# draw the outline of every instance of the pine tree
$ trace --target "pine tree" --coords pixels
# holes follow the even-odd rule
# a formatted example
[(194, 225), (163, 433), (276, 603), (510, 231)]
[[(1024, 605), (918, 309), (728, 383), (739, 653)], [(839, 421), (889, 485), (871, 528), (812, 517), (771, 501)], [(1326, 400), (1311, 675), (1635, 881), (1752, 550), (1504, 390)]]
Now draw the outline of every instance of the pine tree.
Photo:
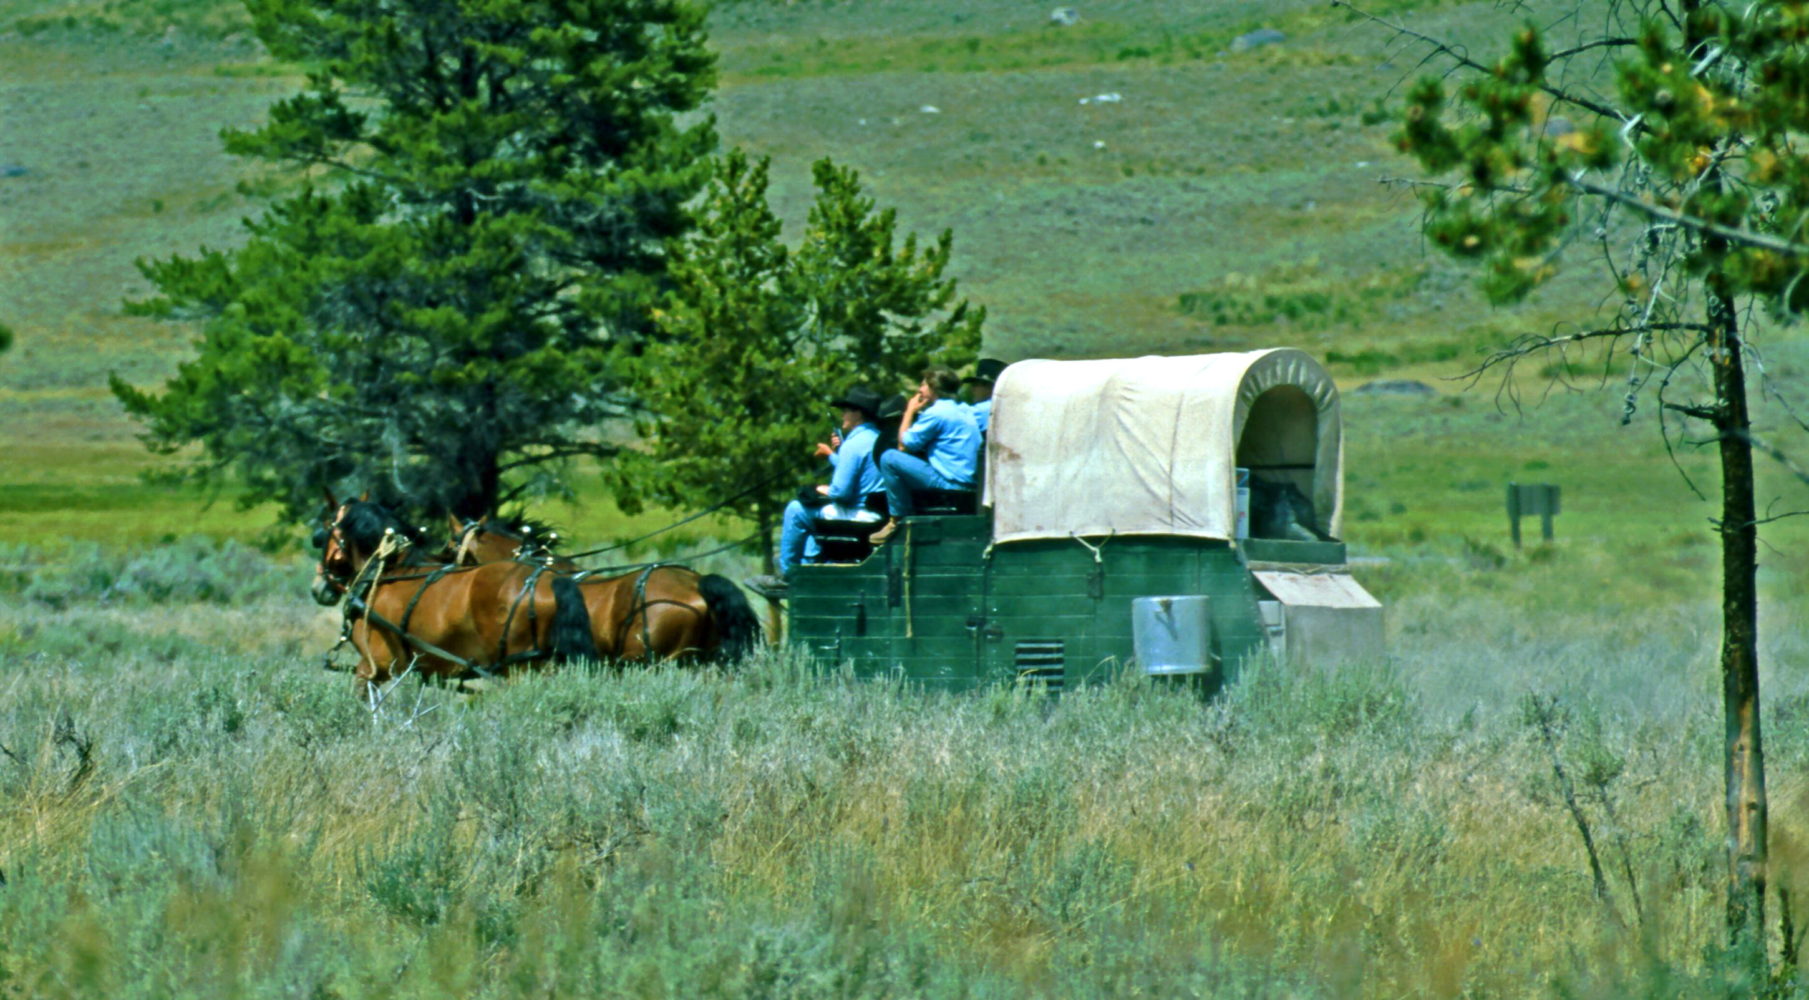
[(631, 507), (645, 500), (695, 509), (720, 505), (758, 525), (770, 569), (772, 531), (786, 502), (817, 471), (811, 443), (824, 440), (838, 421), (828, 401), (858, 382), (885, 392), (900, 387), (929, 363), (965, 364), (977, 348), (985, 311), (956, 300), (956, 281), (945, 276), (953, 235), (945, 231), (927, 251), (910, 235), (898, 246), (895, 213), (864, 195), (857, 172), (821, 160), (814, 171), (818, 192), (801, 245), (792, 253), (781, 241), (781, 224), (767, 203), (769, 165), (734, 150), (721, 159), (700, 213), (699, 230), (674, 262), (675, 288), (658, 320), (663, 337), (649, 345), (636, 367), (635, 391), (651, 414), (640, 423), (650, 450), (619, 462), (614, 473), (618, 494)]
[[(1387, 26), (1427, 47), (1453, 74), (1419, 81), (1405, 105), (1398, 143), (1434, 177), (1425, 187), (1426, 230), (1436, 247), (1484, 268), (1483, 288), (1497, 303), (1519, 299), (1557, 273), (1567, 251), (1591, 247), (1612, 312), (1565, 332), (1532, 335), (1506, 345), (1484, 365), (1509, 372), (1525, 356), (1603, 346), (1626, 366), (1625, 423), (1648, 398), (1669, 441), (1680, 418), (1699, 430), (1719, 454), (1723, 697), (1728, 868), (1727, 920), (1732, 940), (1762, 961), (1766, 889), (1767, 809), (1759, 698), (1754, 450), (1779, 460), (1791, 476), (1809, 482), (1777, 442), (1760, 436), (1748, 405), (1749, 340), (1761, 315), (1778, 324), (1793, 322), (1809, 302), (1809, 154), (1799, 143), (1809, 126), (1809, 6), (1786, 3), (1735, 4), (1706, 0), (1611, 5), (1597, 16), (1552, 19), (1576, 34), (1554, 44), (1555, 29), (1519, 28), (1493, 63), (1473, 59), (1464, 48), (1400, 25)], [(1771, 385), (1766, 394), (1784, 402), (1787, 387)]]
[(678, 0), (248, 0), (258, 33), (275, 56), (311, 67), (304, 92), (274, 105), (263, 128), (223, 133), (228, 152), (290, 170), (300, 188), (249, 223), (243, 247), (139, 263), (160, 294), (127, 307), (137, 313), (199, 324), (198, 354), (155, 394), (113, 380), (114, 393), (146, 424), (145, 441), (163, 453), (201, 446), (189, 473), (205, 481), (242, 485), (247, 501), (280, 500), (291, 519), (311, 516), (321, 490), (367, 490), (410, 512), (476, 514), (531, 489), (557, 489), (569, 458), (616, 454), (598, 424), (637, 412), (622, 369), (655, 332), (648, 315), (665, 283), (666, 254), (692, 225), (685, 206), (705, 181), (715, 133), (710, 119), (682, 117), (700, 106), (714, 80), (700, 10)]
[(956, 367), (971, 360), (978, 348), (986, 311), (956, 298), (956, 280), (943, 276), (952, 253), (953, 230), (944, 230), (930, 247), (920, 247), (913, 233), (896, 246), (896, 210), (878, 208), (876, 200), (865, 194), (857, 172), (824, 159), (812, 166), (817, 193), (792, 270), (791, 285), (808, 306), (811, 335), (850, 379), (858, 379), (882, 389), (904, 381), (914, 386), (921, 369), (934, 362)]

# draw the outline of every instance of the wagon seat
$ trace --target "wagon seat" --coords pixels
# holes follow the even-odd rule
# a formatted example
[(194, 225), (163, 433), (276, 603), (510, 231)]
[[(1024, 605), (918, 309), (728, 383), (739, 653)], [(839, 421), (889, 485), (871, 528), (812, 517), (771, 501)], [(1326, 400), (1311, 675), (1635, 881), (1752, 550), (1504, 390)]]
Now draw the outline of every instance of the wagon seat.
[[(818, 516), (811, 527), (820, 547), (819, 561), (827, 563), (860, 563), (874, 550), (869, 538), (881, 526), (889, 515), (887, 496), (883, 490), (865, 495), (860, 510), (847, 512), (845, 516)], [(966, 490), (921, 489), (912, 491), (915, 516), (956, 516), (977, 514), (981, 483), (976, 483), (975, 488)], [(897, 446), (895, 430), (882, 432), (874, 448), (875, 461), (884, 450)], [(895, 421), (903, 413), (900, 408), (897, 412), (882, 413), (882, 419)], [(982, 483), (985, 465), (982, 460), (980, 469)]]

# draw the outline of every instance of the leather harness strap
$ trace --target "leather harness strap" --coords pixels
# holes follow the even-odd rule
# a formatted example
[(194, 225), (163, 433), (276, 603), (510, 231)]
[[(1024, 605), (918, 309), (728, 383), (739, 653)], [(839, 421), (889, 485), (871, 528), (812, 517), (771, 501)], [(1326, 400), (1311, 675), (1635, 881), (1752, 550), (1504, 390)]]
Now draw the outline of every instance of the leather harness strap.
[(425, 640), (404, 631), (401, 627), (370, 607), (361, 599), (353, 599), (358, 606), (358, 610), (368, 622), (394, 634), (403, 642), (418, 652), (444, 659), (463, 667), (468, 673), (486, 677), (494, 676), (493, 670), (548, 656), (550, 651), (533, 649), (511, 654), (493, 663), (484, 664), (461, 657)]
[(648, 600), (646, 593), (651, 574), (656, 570), (669, 567), (676, 564), (656, 563), (644, 568), (636, 579), (634, 599), (628, 611), (617, 630), (618, 638), (616, 655), (619, 660), (625, 651), (626, 631), (636, 614), (640, 615), (644, 657), (650, 662), (656, 657), (651, 632), (651, 607), (656, 604), (677, 606), (696, 613), (692, 606), (682, 601), (667, 598)]
[(627, 632), (636, 614), (641, 614), (642, 620), (643, 654), (651, 660), (653, 647), (651, 636), (649, 617), (646, 613), (648, 606), (645, 594), (649, 576), (667, 564), (654, 563), (645, 567), (638, 576), (634, 588), (634, 597), (615, 630), (617, 637), (615, 657), (620, 660), (625, 653)]
[(399, 629), (406, 634), (413, 614), (422, 597), (429, 587), (452, 571), (455, 567), (447, 565), (438, 568), (424, 577), (409, 601), (404, 611)]
[[(362, 581), (364, 586), (355, 588), (369, 594), (380, 584), (418, 580), (422, 581), (410, 598), (400, 624), (391, 621), (373, 608), (362, 594), (348, 593), (345, 599), (348, 638), (352, 619), (362, 616), (369, 625), (378, 626), (389, 632), (414, 651), (449, 661), (464, 669), (466, 676), (492, 677), (495, 671), (519, 663), (546, 657), (552, 651), (533, 648), (512, 654), (506, 652), (508, 626), (504, 629), (502, 645), (494, 662), (484, 664), (459, 656), (409, 632), (408, 625), (421, 598), (431, 584), (451, 573), (465, 571), (474, 567), (440, 566), (427, 574), (413, 574), (401, 577), (382, 577)], [(538, 570), (530, 578), (523, 594), (530, 592), (538, 574)], [(508, 620), (512, 622), (515, 608), (513, 606)], [(534, 613), (530, 602), (530, 618)], [(516, 603), (517, 607), (522, 598), (518, 597)]]
[(538, 579), (545, 569), (544, 565), (535, 564), (520, 592), (512, 603), (500, 634), (497, 656), (499, 662), (506, 661), (508, 640), (516, 614), (523, 602), (527, 601), (529, 613), (529, 625), (530, 643), (537, 630), (537, 614), (535, 602), (527, 599), (537, 585)]
[(635, 593), (635, 602), (639, 607), (642, 623), (643, 655), (651, 661), (653, 655), (653, 647), (650, 628), (650, 618), (646, 596), (646, 588), (649, 577), (656, 569), (660, 568), (660, 563), (646, 568), (637, 579)]

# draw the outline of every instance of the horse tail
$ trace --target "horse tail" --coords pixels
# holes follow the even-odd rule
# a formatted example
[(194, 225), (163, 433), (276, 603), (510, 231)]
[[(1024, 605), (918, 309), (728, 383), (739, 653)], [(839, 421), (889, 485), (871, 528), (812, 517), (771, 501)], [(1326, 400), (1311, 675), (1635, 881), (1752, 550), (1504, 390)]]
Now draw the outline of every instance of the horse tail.
[(762, 634), (761, 622), (746, 597), (737, 585), (720, 574), (710, 574), (700, 577), (698, 588), (707, 605), (717, 639), (716, 658), (720, 661), (736, 660), (746, 656), (754, 650)]
[(593, 636), (591, 619), (578, 583), (568, 576), (556, 575), (552, 583), (555, 606), (549, 637), (553, 661), (559, 663), (582, 659), (597, 661), (602, 659)]

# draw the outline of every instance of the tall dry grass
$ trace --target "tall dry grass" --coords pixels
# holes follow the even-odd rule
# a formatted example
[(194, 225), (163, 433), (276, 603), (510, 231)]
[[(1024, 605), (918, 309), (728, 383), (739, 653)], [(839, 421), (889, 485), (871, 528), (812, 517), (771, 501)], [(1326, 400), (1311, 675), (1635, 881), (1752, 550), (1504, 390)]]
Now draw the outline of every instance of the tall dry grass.
[[(925, 693), (768, 654), (731, 672), (668, 670), (528, 676), (478, 697), (403, 685), (373, 714), (307, 655), (331, 641), (331, 621), (287, 596), (211, 604), (131, 595), (48, 603), (11, 592), (0, 620), (0, 996), (1326, 996), (1732, 996), (1751, 989), (1721, 945), (1718, 744), (1708, 609), (1691, 605), (1661, 621), (1546, 617), (1538, 601), (1567, 601), (1565, 580), (1593, 573), (1589, 552), (1477, 561), (1433, 546), (1376, 573), (1393, 602), (1397, 654), (1387, 662), (1329, 671), (1260, 663), (1214, 703), (1131, 676), (1057, 699), (1009, 686), (956, 697)], [(1778, 882), (1800, 889), (1807, 685), (1791, 670), (1768, 675)], [(1600, 898), (1552, 765), (1554, 750), (1601, 853), (1608, 899)], [(1768, 663), (1800, 663), (1804, 640), (1774, 628)], [(1527, 715), (1529, 694), (1551, 698), (1550, 742)]]

